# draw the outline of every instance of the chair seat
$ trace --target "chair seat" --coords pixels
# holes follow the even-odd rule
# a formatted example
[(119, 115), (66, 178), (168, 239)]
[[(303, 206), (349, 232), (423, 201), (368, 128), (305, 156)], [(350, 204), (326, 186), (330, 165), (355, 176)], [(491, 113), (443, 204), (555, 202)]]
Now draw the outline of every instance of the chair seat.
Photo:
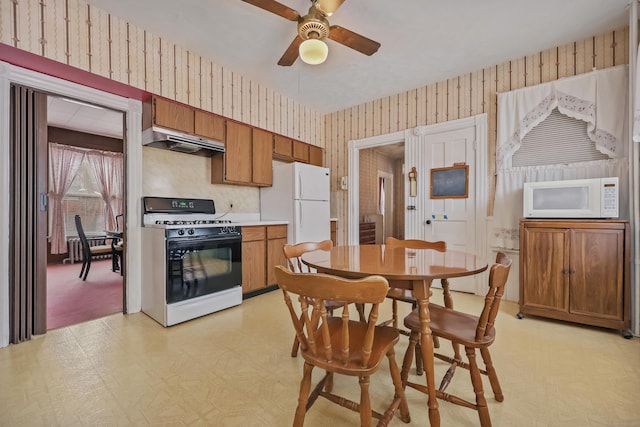
[[(318, 356), (313, 355), (310, 351), (301, 351), (303, 358), (310, 363), (323, 369), (331, 368), (334, 372), (352, 376), (367, 376), (375, 372), (387, 353), (399, 340), (399, 334), (396, 328), (376, 326), (375, 331), (374, 344), (372, 348), (368, 366), (361, 367), (362, 354), (361, 350), (365, 341), (365, 334), (368, 327), (367, 323), (349, 320), (349, 357), (346, 364), (341, 363), (342, 357), (341, 346), (332, 345), (332, 363), (327, 363), (323, 349), (324, 345), (324, 340), (321, 329), (316, 331), (315, 338), (318, 351)], [(341, 342), (342, 326), (342, 318), (328, 318), (328, 323), (330, 334), (330, 342)]]
[[(486, 335), (479, 340), (474, 339), (479, 317), (451, 309), (435, 304), (429, 304), (430, 316), (430, 327), (434, 336), (441, 337), (445, 339), (459, 343), (467, 347), (476, 348), (481, 348), (486, 347), (494, 341), (495, 337), (495, 328), (491, 328)], [(420, 331), (420, 323), (417, 309), (411, 312), (404, 320), (405, 327), (415, 331)]]
[(95, 255), (98, 254), (111, 254), (112, 250), (111, 245), (98, 245), (96, 246), (91, 246), (90, 249), (91, 253)]
[(413, 304), (418, 302), (413, 295), (411, 290), (408, 289), (392, 288), (387, 292), (387, 298), (401, 301)]

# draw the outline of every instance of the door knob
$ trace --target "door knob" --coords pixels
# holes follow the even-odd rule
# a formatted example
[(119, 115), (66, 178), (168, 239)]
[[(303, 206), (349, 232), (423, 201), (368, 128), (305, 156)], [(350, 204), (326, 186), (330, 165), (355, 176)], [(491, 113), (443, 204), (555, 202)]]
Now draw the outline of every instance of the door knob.
[(429, 225), (431, 224), (431, 220), (429, 218), (427, 221), (426, 219), (426, 224)]

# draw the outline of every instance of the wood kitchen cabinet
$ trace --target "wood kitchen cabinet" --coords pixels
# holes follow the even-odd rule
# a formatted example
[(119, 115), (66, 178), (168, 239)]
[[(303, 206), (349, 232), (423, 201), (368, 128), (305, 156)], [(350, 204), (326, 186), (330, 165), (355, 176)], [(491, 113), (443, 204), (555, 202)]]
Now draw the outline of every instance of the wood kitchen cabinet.
[(275, 134), (273, 142), (273, 158), (279, 160), (287, 162), (297, 161), (323, 167), (324, 165), (324, 150), (320, 147), (300, 141), (299, 141), (280, 135)]
[(293, 140), (293, 156), (294, 160), (305, 163), (309, 163), (309, 145), (301, 141)]
[(194, 119), (194, 129), (193, 133), (198, 136), (217, 141), (225, 141), (225, 121), (223, 117), (210, 113), (198, 110), (196, 109)]
[(146, 107), (146, 111), (143, 109), (143, 116), (147, 115), (147, 119), (143, 121), (143, 128), (147, 128), (155, 125), (191, 134), (194, 134), (194, 110), (188, 106), (162, 98), (153, 96), (150, 103)]
[(293, 139), (285, 137), (281, 135), (275, 135), (273, 145), (273, 157), (279, 160), (289, 161), (293, 161)]
[(584, 324), (622, 330), (625, 337), (630, 337), (630, 285), (629, 270), (630, 258), (629, 223), (622, 220), (535, 220), (523, 219), (520, 223), (520, 311), (518, 317), (528, 314)]
[(324, 163), (323, 162), (323, 149), (320, 147), (313, 145), (309, 145), (309, 164), (322, 167)]
[(253, 128), (252, 132), (252, 183), (258, 186), (272, 186), (272, 156), (273, 134), (269, 132), (256, 128)]
[(287, 266), (286, 260), (284, 255), (283, 248), (287, 243), (287, 224), (281, 225), (267, 226), (267, 286), (269, 286), (277, 284), (274, 271), (277, 265)]
[(215, 156), (211, 158), (212, 166), (211, 177), (212, 183), (221, 184), (234, 184), (252, 186), (270, 186), (272, 182), (272, 142), (273, 134), (238, 122), (227, 121), (225, 142), (226, 150), (223, 156)]
[(262, 289), (266, 286), (266, 227), (262, 226), (250, 226), (252, 227), (242, 226), (242, 286), (243, 294), (257, 290)]
[(257, 226), (242, 226), (242, 266), (243, 282), (242, 286), (244, 294), (261, 290), (276, 284), (275, 277), (273, 272), (276, 265), (286, 265), (284, 260), (283, 247), (287, 242), (287, 224), (281, 225)]
[(217, 141), (225, 141), (225, 119), (221, 116), (191, 107), (174, 101), (159, 97), (153, 96), (149, 102), (143, 104), (143, 130), (153, 126), (158, 126), (179, 131), (186, 134), (198, 136)]

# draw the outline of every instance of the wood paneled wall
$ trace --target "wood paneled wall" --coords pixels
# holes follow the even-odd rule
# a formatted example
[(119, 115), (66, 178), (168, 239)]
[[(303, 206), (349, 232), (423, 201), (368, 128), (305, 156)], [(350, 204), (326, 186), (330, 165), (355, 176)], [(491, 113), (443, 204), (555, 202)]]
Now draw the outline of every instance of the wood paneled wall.
[(134, 87), (239, 121), (316, 145), (323, 146), (323, 115), (210, 60), (146, 31), (80, 0), (0, 0), (0, 42)]
[(508, 61), (503, 63), (427, 85), (384, 98), (378, 99), (343, 110), (325, 116), (325, 163), (333, 175), (331, 192), (336, 192), (338, 224), (338, 244), (346, 242), (348, 218), (347, 214), (348, 192), (338, 190), (339, 177), (348, 175), (348, 141), (395, 132), (418, 126), (429, 125), (472, 116), (483, 113), (488, 114), (490, 191), (489, 200), (493, 200), (495, 169), (495, 150), (497, 127), (497, 93), (504, 92), (551, 81), (592, 71), (629, 63), (628, 28), (618, 30)]

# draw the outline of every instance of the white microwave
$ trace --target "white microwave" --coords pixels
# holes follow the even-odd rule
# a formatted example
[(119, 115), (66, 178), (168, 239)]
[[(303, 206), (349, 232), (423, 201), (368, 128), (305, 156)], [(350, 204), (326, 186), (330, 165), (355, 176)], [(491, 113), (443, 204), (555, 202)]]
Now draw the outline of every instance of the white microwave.
[(524, 183), (523, 192), (523, 216), (527, 218), (619, 218), (619, 181), (618, 177), (599, 178), (540, 182), (530, 182)]

